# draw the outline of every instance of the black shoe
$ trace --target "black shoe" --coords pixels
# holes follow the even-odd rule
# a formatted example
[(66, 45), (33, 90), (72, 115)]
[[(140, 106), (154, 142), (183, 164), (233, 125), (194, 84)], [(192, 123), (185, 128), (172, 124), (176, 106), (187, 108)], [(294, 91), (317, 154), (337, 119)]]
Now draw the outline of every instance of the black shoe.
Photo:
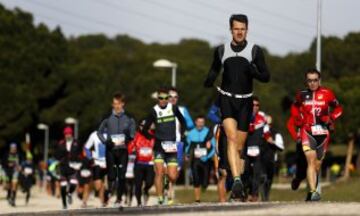
[(241, 180), (235, 180), (232, 187), (231, 192), (232, 198), (235, 199), (245, 200), (246, 196), (244, 188), (244, 186)]
[(296, 178), (294, 178), (291, 183), (291, 189), (295, 191), (299, 188), (301, 182), (302, 181)]

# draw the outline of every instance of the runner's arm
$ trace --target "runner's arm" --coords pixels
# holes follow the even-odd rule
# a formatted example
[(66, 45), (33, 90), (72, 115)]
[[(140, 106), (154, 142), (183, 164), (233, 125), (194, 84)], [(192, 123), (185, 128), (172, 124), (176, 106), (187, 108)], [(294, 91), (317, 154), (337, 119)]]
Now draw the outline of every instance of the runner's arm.
[(145, 123), (141, 131), (142, 134), (148, 139), (152, 139), (154, 136), (153, 135), (149, 133), (149, 130), (151, 126), (151, 124), (155, 122), (156, 120), (156, 114), (154, 110), (148, 115), (148, 116), (145, 121)]
[(290, 116), (287, 122), (287, 129), (290, 134), (291, 138), (295, 141), (297, 141), (298, 138), (296, 128), (294, 121), (294, 117), (292, 116)]
[(184, 117), (186, 124), (186, 129), (189, 130), (190, 130), (194, 128), (194, 124), (190, 114), (187, 108), (185, 107), (183, 107), (183, 113), (184, 111), (183, 116)]
[(176, 106), (174, 106), (174, 111), (175, 117), (179, 120), (180, 126), (181, 137), (183, 137), (184, 134), (186, 129), (186, 124), (185, 120), (178, 107)]
[(333, 109), (330, 115), (331, 120), (334, 121), (339, 117), (342, 115), (343, 110), (342, 106), (341, 106), (333, 93), (331, 91), (331, 96), (329, 105), (333, 108)]
[(270, 74), (268, 70), (267, 66), (265, 62), (265, 58), (262, 50), (259, 46), (255, 45), (253, 49), (253, 52), (255, 52), (253, 61), (251, 63), (251, 73), (253, 77), (262, 82), (269, 82), (270, 80)]
[(136, 142), (138, 141), (139, 136), (138, 131), (135, 135), (134, 139), (129, 142), (128, 147), (128, 153), (131, 154), (134, 150), (136, 146)]
[(215, 105), (213, 104), (210, 108), (208, 112), (207, 117), (212, 123), (217, 124), (221, 123), (221, 119), (218, 114), (219, 112), (219, 108)]
[(108, 118), (107, 118), (105, 119), (104, 119), (100, 125), (98, 130), (97, 133), (98, 136), (102, 143), (106, 143), (104, 144), (108, 145), (110, 138), (110, 136), (108, 136), (108, 139), (105, 138), (103, 134), (104, 134), (108, 126)]
[(213, 136), (211, 140), (210, 139), (211, 147), (209, 153), (208, 151), (207, 159), (209, 159), (213, 157), (215, 153), (216, 145), (215, 139)]
[(219, 52), (220, 47), (217, 47), (214, 52), (213, 59), (213, 61), (211, 67), (209, 71), (206, 79), (204, 83), (204, 86), (208, 88), (212, 87), (221, 69), (222, 65), (222, 64)]
[(97, 133), (92, 133), (89, 137), (84, 147), (84, 148), (86, 155), (87, 158), (92, 159), (92, 154), (90, 150), (93, 148), (94, 144), (94, 135), (97, 136)]
[(188, 156), (190, 151), (191, 144), (191, 140), (192, 132), (190, 131), (187, 135), (186, 139), (186, 143), (185, 152), (186, 156)]
[(130, 140), (133, 140), (135, 136), (136, 130), (136, 124), (134, 118), (132, 118), (130, 119), (129, 132), (129, 136)]

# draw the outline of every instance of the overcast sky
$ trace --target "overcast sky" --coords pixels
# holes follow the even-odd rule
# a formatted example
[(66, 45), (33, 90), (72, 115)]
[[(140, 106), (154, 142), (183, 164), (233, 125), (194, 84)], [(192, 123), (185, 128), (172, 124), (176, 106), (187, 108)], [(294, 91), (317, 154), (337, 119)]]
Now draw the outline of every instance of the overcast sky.
[[(111, 37), (117, 34), (127, 34), (140, 39), (145, 42), (176, 43), (183, 38), (196, 38), (206, 40), (215, 45), (230, 39), (228, 20), (232, 13), (243, 13), (249, 16), (249, 32), (248, 39), (267, 48), (271, 53), (282, 55), (291, 52), (300, 52), (309, 48), (311, 42), (316, 35), (316, 16), (317, 0), (311, 0), (0, 0), (2, 4), (9, 8), (19, 7), (34, 14), (36, 23), (43, 22), (52, 28), (59, 25), (66, 36), (76, 36), (94, 33), (103, 33)], [(360, 31), (360, 0), (322, 0), (322, 9), (323, 35), (333, 35), (342, 37), (349, 32)]]

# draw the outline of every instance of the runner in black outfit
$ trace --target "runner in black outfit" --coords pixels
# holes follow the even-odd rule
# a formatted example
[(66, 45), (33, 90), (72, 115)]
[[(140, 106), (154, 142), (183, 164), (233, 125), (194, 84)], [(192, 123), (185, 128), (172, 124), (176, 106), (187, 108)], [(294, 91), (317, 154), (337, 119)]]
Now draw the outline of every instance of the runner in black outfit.
[(77, 141), (73, 138), (73, 129), (70, 127), (65, 127), (63, 133), (65, 138), (59, 141), (55, 148), (55, 157), (58, 161), (59, 159), (60, 177), (61, 195), (63, 208), (67, 210), (68, 204), (72, 205), (72, 194), (75, 190), (78, 184), (77, 173), (81, 166), (80, 160), (81, 148)]
[(245, 198), (243, 185), (241, 181), (240, 176), (243, 170), (243, 161), (240, 157), (246, 138), (252, 110), (253, 78), (263, 82), (268, 82), (271, 77), (266, 66), (263, 53), (260, 47), (246, 40), (248, 28), (248, 20), (246, 15), (232, 15), (230, 19), (230, 27), (232, 35), (232, 41), (220, 46), (216, 48), (212, 65), (204, 84), (205, 87), (212, 87), (220, 71), (223, 69), (222, 81), (221, 86), (218, 90), (220, 94), (220, 108), (223, 120), (223, 124), (228, 141), (228, 157), (231, 170), (234, 179), (234, 183), (232, 189), (232, 196), (236, 198)]
[[(178, 119), (180, 124), (181, 136), (184, 134), (185, 128), (185, 121), (182, 115), (177, 106), (175, 106), (168, 102), (169, 94), (168, 96), (168, 91), (164, 89), (160, 89), (158, 92), (158, 102), (152, 109), (145, 122), (142, 132), (149, 140), (155, 136), (154, 152), (155, 174), (155, 180), (156, 192), (158, 196), (158, 202), (161, 206), (164, 202), (163, 191), (163, 178), (165, 173), (164, 166), (164, 161), (167, 165), (167, 175), (170, 182), (174, 184), (178, 178), (177, 169), (178, 164), (177, 161), (177, 155), (176, 134), (177, 130), (176, 125), (176, 119)], [(152, 123), (156, 124), (155, 125), (155, 135), (150, 134), (149, 130)]]

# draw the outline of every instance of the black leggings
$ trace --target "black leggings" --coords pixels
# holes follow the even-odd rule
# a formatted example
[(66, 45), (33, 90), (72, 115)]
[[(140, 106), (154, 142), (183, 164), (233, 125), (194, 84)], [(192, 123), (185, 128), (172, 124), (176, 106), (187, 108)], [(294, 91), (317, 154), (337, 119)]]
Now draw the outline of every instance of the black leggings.
[(142, 204), (141, 199), (142, 193), (142, 189), (143, 181), (145, 184), (144, 189), (144, 193), (149, 196), (148, 192), (154, 183), (154, 178), (155, 174), (153, 165), (149, 165), (136, 163), (134, 173), (135, 171), (135, 193), (138, 205), (140, 205)]
[(121, 201), (122, 195), (124, 194), (125, 190), (125, 184), (126, 184), (125, 180), (126, 168), (127, 170), (128, 154), (127, 149), (113, 149), (111, 153), (112, 154), (108, 154), (109, 158), (108, 157), (109, 176), (108, 174), (109, 185), (112, 186), (113, 182), (116, 182), (116, 185), (117, 201)]
[(199, 159), (194, 159), (191, 168), (192, 166), (192, 170), (193, 182), (194, 187), (198, 187), (202, 186), (203, 188), (207, 188), (208, 184), (209, 172), (209, 163), (205, 162), (203, 162)]
[(306, 179), (307, 173), (307, 161), (304, 153), (302, 148), (302, 144), (301, 143), (297, 143), (296, 146), (296, 173), (295, 178), (301, 181), (305, 179)]
[(263, 174), (261, 159), (259, 156), (255, 157), (251, 157), (247, 156), (245, 158), (245, 169), (243, 177), (245, 181), (244, 181), (249, 191), (249, 194), (256, 196), (258, 196), (259, 189), (261, 178), (262, 172)]

